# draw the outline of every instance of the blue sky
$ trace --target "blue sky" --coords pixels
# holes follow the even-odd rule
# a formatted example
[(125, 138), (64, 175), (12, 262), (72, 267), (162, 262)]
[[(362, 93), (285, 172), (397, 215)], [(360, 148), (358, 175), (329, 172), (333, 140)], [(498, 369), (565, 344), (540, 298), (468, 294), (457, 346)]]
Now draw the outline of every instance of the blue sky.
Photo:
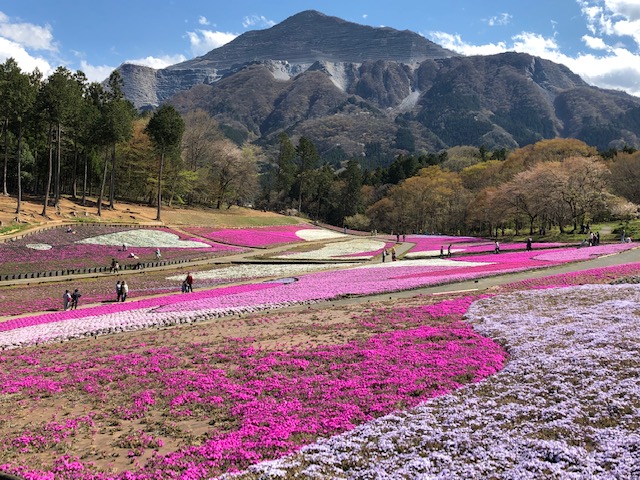
[(268, 28), (301, 11), (310, 9), (361, 24), (411, 30), (445, 47), (466, 55), (499, 53), (505, 51), (525, 52), (565, 64), (592, 85), (621, 90), (640, 97), (640, 0), (446, 0), (345, 1), (327, 0), (306, 1), (212, 0), (112, 0), (105, 2), (73, 0), (0, 0), (0, 62), (12, 56), (26, 72), (37, 67), (47, 75), (61, 65), (73, 70), (81, 70), (93, 81), (102, 81), (115, 68), (126, 61), (160, 68), (201, 55), (220, 46), (246, 31)]

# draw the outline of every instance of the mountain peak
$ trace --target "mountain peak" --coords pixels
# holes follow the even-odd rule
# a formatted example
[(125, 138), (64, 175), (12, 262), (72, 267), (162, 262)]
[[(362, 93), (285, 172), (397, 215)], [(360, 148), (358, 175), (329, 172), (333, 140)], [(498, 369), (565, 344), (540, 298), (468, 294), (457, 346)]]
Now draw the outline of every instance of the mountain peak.
[(239, 36), (229, 43), (195, 59), (187, 61), (168, 68), (173, 69), (213, 68), (217, 70), (226, 70), (251, 61), (284, 61), (294, 64), (312, 64), (316, 61), (359, 63), (368, 61), (389, 60), (410, 64), (432, 59), (458, 56), (453, 52), (445, 49), (414, 32), (385, 28), (366, 26), (323, 14), (315, 10), (306, 10), (290, 17), (269, 29), (249, 31)]

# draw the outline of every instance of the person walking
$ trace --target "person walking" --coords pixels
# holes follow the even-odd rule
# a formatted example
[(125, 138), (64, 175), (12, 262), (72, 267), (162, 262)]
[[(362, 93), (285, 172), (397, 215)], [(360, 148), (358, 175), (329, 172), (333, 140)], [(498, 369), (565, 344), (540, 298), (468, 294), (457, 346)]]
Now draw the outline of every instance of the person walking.
[(452, 254), (451, 249), (452, 245), (450, 243), (447, 248), (447, 257), (451, 257)]
[(397, 259), (396, 255), (396, 251), (394, 247), (392, 247), (391, 252), (392, 261), (396, 261)]
[(187, 285), (187, 292), (193, 292), (193, 277), (191, 273), (192, 272), (189, 272), (185, 280), (185, 281)]
[(387, 250), (385, 249), (383, 249), (382, 252), (381, 257), (382, 255), (382, 262), (384, 263), (386, 259), (387, 254)]
[(127, 283), (125, 282), (127, 281), (122, 281), (121, 284), (121, 300), (123, 303), (126, 299), (128, 295), (129, 288)]
[(155, 253), (156, 259), (160, 259), (161, 257), (160, 249), (158, 248), (157, 247)]
[(80, 294), (79, 289), (76, 288), (72, 294), (71, 295), (71, 309), (77, 309), (78, 305), (79, 298), (81, 297), (81, 292)]
[(69, 290), (65, 290), (64, 294), (63, 295), (63, 308), (65, 311), (69, 309), (72, 299), (71, 295), (69, 292)]
[(500, 254), (500, 246), (498, 241), (496, 239), (494, 247), (494, 253), (498, 254), (499, 252)]
[(531, 251), (532, 249), (532, 239), (530, 236), (527, 240), (526, 245), (526, 251)]
[(122, 285), (120, 281), (118, 280), (116, 283), (116, 290), (117, 300), (115, 301), (119, 302), (121, 301), (122, 293)]

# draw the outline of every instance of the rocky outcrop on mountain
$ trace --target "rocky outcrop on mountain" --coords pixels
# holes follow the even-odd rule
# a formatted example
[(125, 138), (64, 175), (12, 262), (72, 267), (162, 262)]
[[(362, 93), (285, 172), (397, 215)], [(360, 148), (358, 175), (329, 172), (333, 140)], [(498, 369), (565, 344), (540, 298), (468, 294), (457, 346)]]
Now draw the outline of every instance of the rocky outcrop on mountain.
[(547, 138), (575, 137), (603, 149), (627, 145), (640, 147), (640, 99), (620, 92), (607, 91), (590, 86), (566, 67), (534, 56), (510, 52), (496, 55), (463, 57), (445, 49), (412, 32), (362, 26), (311, 10), (296, 15), (269, 29), (245, 33), (226, 45), (197, 58), (160, 70), (124, 65), (120, 68), (124, 83), (124, 94), (140, 109), (151, 108), (168, 101), (183, 111), (201, 108), (210, 113), (234, 139), (253, 141), (267, 147), (284, 131), (294, 139), (303, 135), (311, 139), (323, 152), (372, 157), (373, 151), (386, 160), (401, 152), (434, 151), (454, 145), (484, 145), (488, 148), (515, 148)]

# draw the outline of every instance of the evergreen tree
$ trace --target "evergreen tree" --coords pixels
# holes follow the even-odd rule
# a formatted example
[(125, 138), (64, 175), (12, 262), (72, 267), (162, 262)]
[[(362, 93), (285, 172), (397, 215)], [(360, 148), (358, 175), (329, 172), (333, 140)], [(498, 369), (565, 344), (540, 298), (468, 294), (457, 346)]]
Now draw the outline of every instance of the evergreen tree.
[(295, 182), (296, 172), (296, 166), (295, 162), (296, 156), (296, 149), (286, 133), (281, 133), (278, 138), (280, 143), (277, 161), (275, 186), (278, 197), (284, 197), (288, 196)]
[(319, 155), (315, 146), (310, 140), (305, 137), (301, 137), (296, 148), (296, 157), (298, 169), (297, 175), (298, 183), (298, 211), (302, 212), (302, 204), (303, 196), (308, 193), (306, 190), (309, 184), (309, 176), (311, 171), (316, 168), (319, 160)]
[(146, 130), (160, 156), (158, 171), (157, 188), (157, 215), (156, 220), (161, 221), (162, 181), (162, 177), (165, 159), (165, 155), (177, 152), (180, 146), (185, 127), (184, 120), (173, 106), (165, 104), (155, 111), (148, 124)]
[(3, 173), (3, 193), (8, 196), (7, 185), (7, 172), (9, 151), (8, 136), (8, 130), (13, 125), (17, 139), (16, 159), (17, 173), (16, 183), (17, 187), (17, 201), (16, 214), (20, 215), (22, 195), (22, 182), (23, 125), (32, 111), (35, 101), (41, 76), (38, 69), (31, 74), (23, 73), (13, 58), (9, 58), (4, 64), (0, 65), (0, 90), (2, 94), (0, 98), (0, 115), (3, 119), (5, 155)]
[(362, 192), (363, 176), (358, 162), (352, 159), (348, 163), (346, 169), (340, 173), (340, 177), (344, 182), (341, 198), (341, 203), (343, 211), (343, 217), (350, 216), (360, 212), (362, 204)]

